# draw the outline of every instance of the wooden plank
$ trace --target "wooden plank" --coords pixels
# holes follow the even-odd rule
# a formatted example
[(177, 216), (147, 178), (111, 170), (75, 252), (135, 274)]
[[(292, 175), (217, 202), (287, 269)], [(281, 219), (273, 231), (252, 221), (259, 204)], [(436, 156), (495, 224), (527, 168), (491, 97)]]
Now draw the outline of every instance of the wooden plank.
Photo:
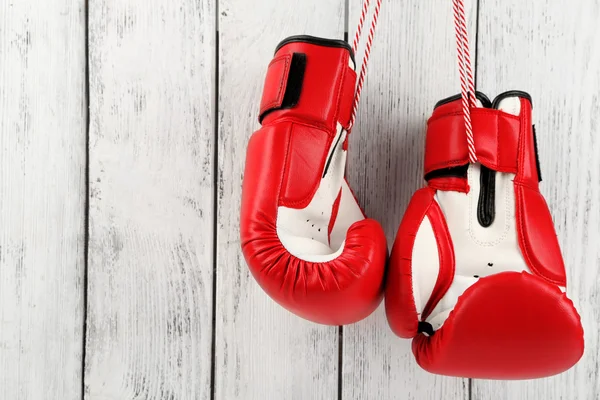
[(338, 328), (321, 326), (305, 321), (281, 308), (265, 294), (251, 276), (241, 253), (239, 234), (239, 207), (246, 146), (249, 136), (258, 128), (257, 115), (266, 69), (280, 40), (290, 35), (307, 34), (332, 38), (343, 38), (345, 14), (345, 0), (282, 0), (275, 2), (268, 0), (245, 1), (241, 0), (221, 0), (219, 4), (220, 57), (219, 68), (219, 129), (218, 152), (219, 160), (218, 197), (216, 353), (216, 399), (233, 399), (335, 399), (337, 394), (338, 358)]
[(480, 88), (492, 95), (512, 89), (529, 91), (533, 98), (543, 180), (542, 189), (553, 215), (566, 263), (568, 279), (568, 294), (580, 311), (585, 330), (586, 350), (582, 361), (570, 372), (548, 379), (520, 382), (473, 381), (473, 399), (516, 400), (523, 399), (597, 399), (600, 392), (600, 380), (598, 366), (600, 359), (598, 327), (600, 323), (600, 310), (597, 303), (600, 293), (600, 252), (597, 244), (600, 238), (600, 210), (597, 205), (600, 194), (600, 143), (597, 136), (600, 125), (600, 99), (598, 95), (600, 84), (600, 34), (596, 26), (600, 18), (600, 2), (596, 0), (583, 0), (567, 4), (557, 0), (526, 2), (515, 0), (481, 0), (478, 71)]
[[(350, 140), (349, 179), (368, 215), (382, 222), (391, 248), (401, 219), (413, 193), (423, 186), (422, 172), (426, 120), (438, 100), (457, 93), (460, 89), (456, 64), (456, 55), (451, 1), (437, 0), (408, 4), (404, 2), (384, 2), (365, 89), (356, 126)], [(412, 355), (411, 341), (398, 338), (389, 329), (382, 305), (374, 315), (362, 322), (343, 328), (343, 399), (379, 398), (428, 399), (468, 399), (468, 380), (442, 377), (429, 374), (419, 368)], [(350, 5), (350, 32), (352, 36), (360, 14), (361, 0), (351, 0)], [(475, 2), (468, 2), (470, 33), (475, 34)]]
[(91, 0), (90, 5), (90, 75), (91, 85), (89, 293), (87, 355), (85, 374), (86, 399), (210, 399), (213, 277), (214, 141), (215, 30), (216, 3), (208, 0), (121, 0)]
[(42, 399), (81, 399), (83, 332), (83, 301), (86, 137), (85, 44), (85, 5), (83, 0), (61, 0), (43, 1), (0, 1), (0, 398), (25, 400)]

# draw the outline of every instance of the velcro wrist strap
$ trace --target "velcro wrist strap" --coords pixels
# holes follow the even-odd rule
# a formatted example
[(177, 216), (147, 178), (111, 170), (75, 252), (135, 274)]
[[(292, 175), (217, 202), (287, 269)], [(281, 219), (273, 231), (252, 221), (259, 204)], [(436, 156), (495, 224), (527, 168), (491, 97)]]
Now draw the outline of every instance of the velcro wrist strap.
[[(489, 168), (498, 172), (517, 173), (519, 136), (521, 128), (521, 118), (498, 110), (479, 108), (471, 111), (473, 131), (476, 153), (479, 162)], [(425, 150), (425, 175), (437, 170), (465, 165), (469, 163), (466, 132), (463, 114), (457, 110), (441, 115), (434, 115), (428, 122), (428, 126)]]
[(276, 110), (294, 107), (298, 102), (300, 97), (306, 65), (306, 55), (302, 53), (294, 53), (292, 54), (284, 54), (273, 59), (269, 65), (265, 81), (260, 108), (259, 119), (260, 123), (268, 113)]

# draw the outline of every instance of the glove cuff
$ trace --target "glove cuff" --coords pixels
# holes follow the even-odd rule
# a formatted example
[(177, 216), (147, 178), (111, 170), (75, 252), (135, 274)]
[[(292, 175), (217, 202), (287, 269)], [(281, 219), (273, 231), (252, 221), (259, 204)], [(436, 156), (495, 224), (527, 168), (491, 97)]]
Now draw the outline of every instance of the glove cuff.
[[(482, 107), (471, 110), (472, 121), (476, 153), (479, 162), (493, 171), (516, 174), (518, 180), (536, 187), (540, 176), (534, 133), (531, 120), (532, 104), (530, 96), (526, 93), (518, 91), (511, 91), (499, 95), (492, 104), (485, 95), (478, 93), (477, 97)], [(426, 142), (424, 171), (426, 180), (449, 177), (466, 178), (466, 167), (469, 163), (468, 149), (460, 96), (455, 96), (438, 102), (428, 123)], [(503, 101), (509, 98), (516, 98), (520, 104), (518, 116), (501, 110)]]
[(264, 126), (275, 119), (288, 118), (299, 118), (306, 122), (307, 120), (330, 131), (334, 131), (338, 122), (347, 130), (349, 126), (356, 83), (356, 74), (354, 70), (353, 53), (348, 43), (342, 41), (317, 38), (309, 36), (293, 36), (282, 41), (277, 48), (274, 58), (268, 67), (260, 109), (259, 120)]

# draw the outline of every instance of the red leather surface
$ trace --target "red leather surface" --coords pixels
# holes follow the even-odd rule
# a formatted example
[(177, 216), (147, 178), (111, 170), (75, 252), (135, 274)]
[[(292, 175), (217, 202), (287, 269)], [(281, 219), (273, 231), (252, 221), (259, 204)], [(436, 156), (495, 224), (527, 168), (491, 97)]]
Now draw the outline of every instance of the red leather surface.
[(525, 273), (506, 272), (481, 279), (465, 291), (443, 326), (432, 336), (418, 335), (413, 342), (413, 352), (420, 366), (432, 373), (454, 376), (484, 379), (529, 379), (553, 375), (567, 370), (581, 358), (584, 349), (583, 334), (579, 316), (572, 303), (557, 287), (535, 276)]
[(429, 188), (423, 188), (415, 193), (402, 220), (390, 257), (385, 295), (385, 304), (387, 320), (394, 333), (403, 338), (412, 338), (417, 335), (419, 318), (414, 301), (412, 278), (412, 252), (417, 233), (433, 201), (434, 191)]
[(333, 140), (333, 134), (315, 127), (298, 123), (290, 123), (280, 122), (281, 126), (289, 125), (288, 142), (286, 153), (287, 161), (282, 182), (282, 191), (280, 195), (280, 205), (292, 208), (301, 209), (308, 206), (318, 188), (331, 144)]
[(284, 54), (273, 59), (268, 67), (260, 107), (260, 111), (259, 115), (263, 115), (267, 111), (271, 109), (280, 107), (283, 101), (286, 89), (292, 56), (291, 54)]
[[(482, 164), (496, 171), (504, 172), (517, 173), (517, 152), (521, 125), (519, 118), (498, 110), (486, 109), (472, 109), (472, 121), (477, 157)], [(436, 109), (428, 122), (425, 153), (425, 174), (439, 169), (464, 165), (469, 162), (464, 120), (460, 109), (453, 110), (452, 106), (460, 106), (460, 101)]]
[(551, 215), (545, 200), (539, 191), (515, 182), (517, 229), (521, 251), (528, 265), (534, 273), (550, 282), (563, 287), (566, 287), (566, 276), (564, 263)]
[[(348, 68), (345, 74), (342, 89), (342, 94), (340, 103), (338, 120), (343, 127), (347, 130), (350, 128), (350, 122), (354, 101), (354, 94), (356, 86), (357, 76), (354, 70)], [(348, 137), (345, 143), (345, 150), (347, 150)]]
[[(351, 84), (356, 81), (356, 74), (349, 65), (350, 55), (347, 49), (320, 46), (301, 42), (294, 42), (284, 46), (276, 53), (275, 58), (296, 53), (307, 54), (307, 65), (305, 70), (301, 95), (296, 107), (275, 111), (267, 115), (263, 121), (263, 125), (289, 118), (296, 119), (304, 123), (319, 126), (328, 131), (335, 131), (337, 123), (347, 124), (346, 116), (347, 112), (341, 114), (342, 105), (346, 111), (348, 102), (353, 101), (347, 97), (352, 94), (355, 87)], [(277, 78), (276, 83), (266, 82), (265, 87), (279, 83)], [(352, 89), (348, 89), (347, 85), (352, 85)]]
[(528, 265), (532, 271), (547, 280), (560, 286), (566, 286), (566, 276), (563, 258), (550, 212), (547, 204), (539, 190), (539, 181), (536, 162), (531, 116), (532, 108), (530, 102), (525, 99), (521, 99), (521, 129), (522, 133), (519, 144), (519, 170), (514, 181), (515, 185), (516, 211), (517, 227), (521, 251)]
[[(301, 94), (297, 105), (290, 109), (273, 111), (264, 118), (262, 128), (252, 136), (248, 144), (242, 196), (240, 227), (242, 250), (251, 272), (263, 289), (278, 303), (300, 316), (319, 323), (335, 325), (353, 323), (368, 316), (380, 303), (383, 295), (383, 280), (387, 258), (387, 242), (381, 226), (373, 220), (366, 219), (353, 224), (347, 232), (345, 244), (341, 255), (329, 262), (308, 262), (292, 255), (284, 248), (277, 234), (277, 214), (279, 206), (301, 209), (308, 205), (318, 187), (327, 160), (327, 154), (337, 129), (337, 122), (343, 123), (353, 92), (345, 87), (344, 82), (354, 82), (356, 74), (348, 67), (349, 51), (344, 49), (294, 42), (284, 46), (275, 54), (277, 58), (296, 52), (306, 54), (307, 62)], [(265, 90), (273, 93), (280, 73), (269, 73)], [(331, 211), (337, 214), (338, 200)]]
[(522, 131), (518, 146), (518, 157), (519, 169), (517, 175), (516, 180), (536, 189), (539, 185), (539, 179), (537, 171), (532, 122), (532, 108), (531, 104), (528, 100), (521, 98), (521, 125), (520, 130)]
[(431, 296), (425, 307), (421, 316), (421, 320), (425, 320), (435, 308), (439, 302), (447, 292), (453, 281), (455, 273), (455, 263), (454, 248), (446, 222), (444, 215), (439, 205), (436, 201), (432, 201), (427, 213), (436, 240), (439, 260), (439, 267), (438, 276)]

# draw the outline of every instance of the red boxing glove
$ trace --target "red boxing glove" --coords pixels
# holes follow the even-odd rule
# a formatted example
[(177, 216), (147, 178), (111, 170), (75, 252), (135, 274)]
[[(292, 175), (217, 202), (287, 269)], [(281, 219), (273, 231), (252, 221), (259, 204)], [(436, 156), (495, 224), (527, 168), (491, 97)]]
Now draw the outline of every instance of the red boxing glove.
[(285, 39), (278, 47), (274, 58), (269, 65), (260, 110), (262, 128), (253, 134), (248, 145), (241, 208), (241, 240), (243, 253), (253, 275), (264, 290), (282, 306), (302, 317), (322, 324), (341, 325), (355, 322), (368, 316), (379, 304), (383, 295), (383, 281), (387, 252), (386, 238), (380, 225), (374, 220), (366, 219), (344, 177), (346, 161), (349, 127), (356, 83), (352, 50), (346, 42), (301, 36)]
[(426, 370), (437, 374), (484, 379), (526, 379), (550, 376), (567, 370), (581, 358), (584, 349), (583, 332), (579, 315), (565, 294), (566, 280), (563, 261), (550, 212), (539, 190), (540, 175), (535, 135), (531, 120), (531, 99), (526, 93), (514, 91), (502, 94), (492, 103), (482, 94), (478, 94), (478, 108), (472, 110), (473, 129), (478, 163), (470, 165), (460, 96), (438, 103), (428, 124), (425, 154), (425, 178), (429, 185), (415, 194), (401, 223), (391, 257), (386, 294), (386, 314), (392, 330), (401, 337), (413, 339), (413, 352), (419, 365)]

